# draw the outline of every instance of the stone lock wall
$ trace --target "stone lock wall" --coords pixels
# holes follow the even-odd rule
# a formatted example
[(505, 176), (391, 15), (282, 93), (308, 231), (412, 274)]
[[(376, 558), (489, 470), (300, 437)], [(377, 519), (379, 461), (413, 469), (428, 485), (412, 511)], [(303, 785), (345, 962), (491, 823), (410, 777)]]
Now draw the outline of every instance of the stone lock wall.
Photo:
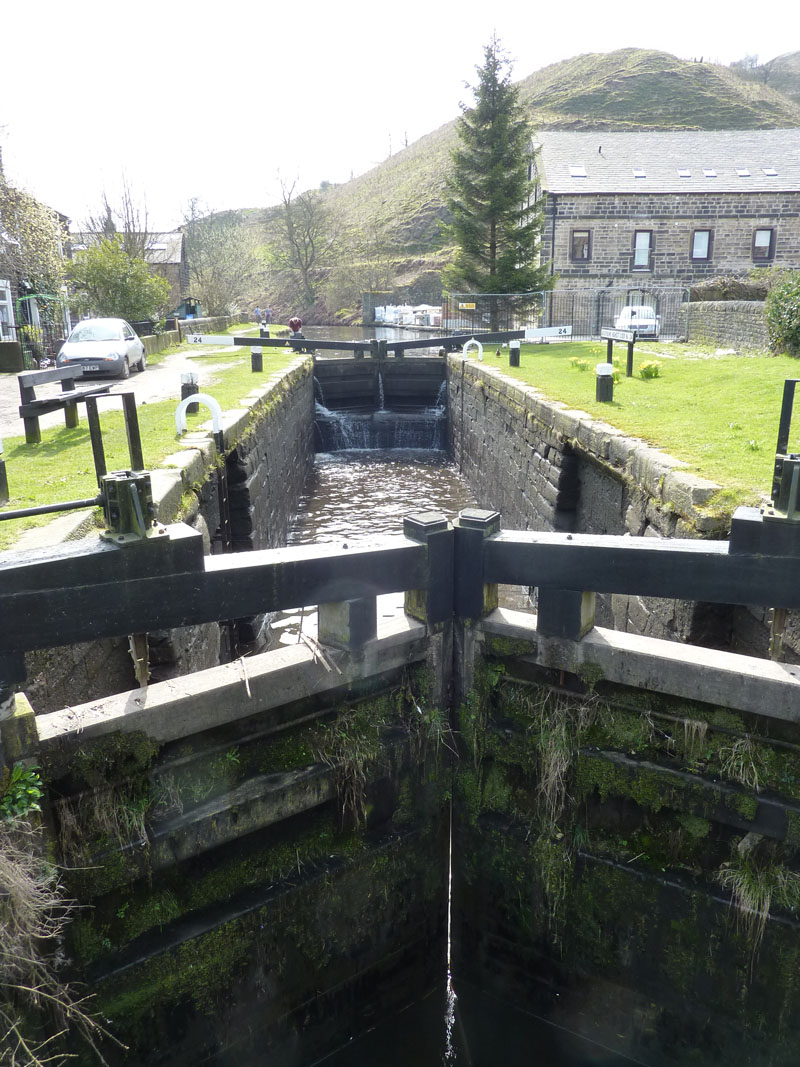
[[(242, 408), (224, 413), (223, 420), (234, 544), (236, 551), (280, 546), (283, 542), (313, 459), (313, 368), (310, 360), (299, 356), (287, 369), (256, 385)], [(127, 640), (122, 638), (60, 649), (39, 651), (26, 656), (28, 679), (24, 689), (37, 714), (137, 687)], [(151, 473), (158, 520), (166, 524), (180, 519), (203, 533), (207, 552), (220, 549), (213, 544), (220, 525), (215, 448), (208, 432), (188, 433), (180, 440), (181, 450), (166, 459), (162, 468)], [(211, 667), (230, 654), (227, 631), (215, 623), (149, 634), (151, 682)], [(240, 639), (249, 644), (254, 640), (257, 622), (242, 623)]]
[(738, 350), (751, 350), (764, 351), (769, 349), (769, 339), (763, 301), (732, 300), (728, 301), (703, 301), (693, 302), (688, 305), (688, 339), (691, 343), (729, 347)]
[[(704, 509), (719, 486), (686, 471), (675, 458), (561, 403), (548, 400), (535, 389), (503, 375), (499, 370), (453, 356), (448, 361), (449, 448), (460, 471), (472, 485), (480, 507), (498, 510), (507, 529), (660, 537), (725, 538), (726, 522)], [(771, 613), (758, 610), (616, 595), (598, 598), (597, 622), (623, 631), (766, 655)], [(790, 613), (783, 642), (786, 660), (800, 661), (795, 615)]]

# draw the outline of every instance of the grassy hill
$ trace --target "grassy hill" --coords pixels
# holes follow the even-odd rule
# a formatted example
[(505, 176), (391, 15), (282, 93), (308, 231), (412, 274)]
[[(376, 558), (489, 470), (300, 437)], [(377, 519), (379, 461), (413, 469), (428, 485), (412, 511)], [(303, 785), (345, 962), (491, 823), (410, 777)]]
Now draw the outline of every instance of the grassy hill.
[(785, 53), (756, 68), (755, 73), (758, 79), (796, 103), (800, 103), (800, 52)]
[[(707, 63), (685, 61), (659, 51), (625, 49), (605, 54), (586, 54), (543, 68), (519, 82), (520, 98), (536, 128), (591, 130), (751, 129), (800, 126), (800, 106), (768, 85), (744, 79), (729, 68)], [(444, 182), (456, 136), (455, 119), (345, 185), (332, 187), (327, 194), (330, 206), (349, 228), (368, 226), (383, 233), (393, 248), (412, 254), (429, 253), (440, 247), (442, 242), (438, 221), (446, 216), (443, 200)]]
[[(706, 130), (800, 127), (800, 53), (787, 54), (759, 67), (743, 70), (741, 63), (728, 67), (683, 60), (659, 51), (629, 48), (608, 53), (580, 55), (541, 69), (518, 82), (521, 101), (536, 129), (609, 130)], [(457, 136), (455, 118), (367, 172), (342, 185), (326, 187), (323, 194), (341, 233), (352, 235), (342, 250), (355, 279), (365, 259), (381, 261), (396, 286), (411, 285), (419, 278), (441, 270), (450, 257), (440, 223), (446, 219), (445, 182)], [(260, 229), (272, 208), (243, 211), (246, 220)], [(344, 306), (358, 304), (351, 295)]]

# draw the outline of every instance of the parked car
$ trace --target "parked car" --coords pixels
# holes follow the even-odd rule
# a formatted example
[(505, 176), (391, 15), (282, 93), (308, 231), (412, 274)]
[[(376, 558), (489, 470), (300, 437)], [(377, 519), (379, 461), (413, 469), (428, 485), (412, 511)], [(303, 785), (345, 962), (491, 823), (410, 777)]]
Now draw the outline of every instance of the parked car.
[(146, 366), (146, 356), (144, 344), (125, 320), (114, 318), (97, 318), (80, 321), (74, 328), (58, 353), (55, 364), (59, 367), (79, 366), (84, 376), (111, 376), (125, 378), (129, 377), (132, 366), (143, 372)]
[(615, 322), (615, 329), (635, 330), (639, 337), (650, 337), (655, 338), (659, 335), (660, 319), (652, 307), (643, 305), (633, 305), (624, 307)]

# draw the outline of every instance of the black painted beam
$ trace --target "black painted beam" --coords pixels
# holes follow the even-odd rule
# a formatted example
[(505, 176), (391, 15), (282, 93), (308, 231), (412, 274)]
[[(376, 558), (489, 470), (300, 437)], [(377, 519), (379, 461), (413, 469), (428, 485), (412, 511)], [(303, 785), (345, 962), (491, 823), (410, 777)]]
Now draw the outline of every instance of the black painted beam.
[(782, 557), (740, 553), (728, 554), (728, 542), (567, 534), (503, 532), (484, 543), (484, 580), (507, 584), (593, 592), (614, 593), (734, 604), (800, 608), (800, 557)]
[[(33, 587), (25, 590), (21, 575), (16, 575), (17, 592), (3, 584), (0, 594), (0, 652), (25, 651), (99, 638), (241, 617), (277, 610), (427, 587), (429, 576), (426, 548), (402, 537), (386, 538), (386, 546), (344, 548), (340, 545), (319, 545), (206, 557), (202, 570), (132, 575), (133, 568), (122, 568), (118, 581), (92, 579), (91, 561), (105, 561), (107, 547), (84, 550), (83, 560), (73, 568), (63, 558), (60, 579), (51, 567), (47, 570), (54, 584), (48, 588), (34, 569), (29, 575)], [(130, 550), (129, 546), (119, 549), (123, 556)]]

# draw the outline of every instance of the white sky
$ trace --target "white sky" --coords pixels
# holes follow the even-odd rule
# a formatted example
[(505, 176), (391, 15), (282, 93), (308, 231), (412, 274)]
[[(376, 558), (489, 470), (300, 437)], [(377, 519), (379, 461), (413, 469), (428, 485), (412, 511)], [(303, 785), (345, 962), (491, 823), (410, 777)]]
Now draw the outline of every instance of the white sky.
[(457, 115), (489, 37), (495, 30), (513, 60), (515, 81), (550, 63), (579, 54), (628, 47), (656, 48), (686, 58), (700, 57), (726, 63), (756, 52), (762, 62), (800, 46), (794, 0), (774, 0), (759, 17), (750, 4), (734, 0), (721, 9), (707, 0), (680, 0), (658, 5), (624, 0), (521, 3), (517, 0), (465, 0), (450, 4), (409, 0), (391, 4), (358, 0), (250, 3), (243, 0), (41, 0), (30, 4), (7, 4), (0, 26), (0, 139), (7, 178), (72, 218), (74, 227), (99, 208), (104, 190), (114, 204), (124, 174), (135, 197), (146, 204), (151, 228), (171, 228), (180, 223), (187, 200), (194, 196), (213, 209), (265, 206), (278, 200), (279, 176), (303, 189), (357, 175)]

